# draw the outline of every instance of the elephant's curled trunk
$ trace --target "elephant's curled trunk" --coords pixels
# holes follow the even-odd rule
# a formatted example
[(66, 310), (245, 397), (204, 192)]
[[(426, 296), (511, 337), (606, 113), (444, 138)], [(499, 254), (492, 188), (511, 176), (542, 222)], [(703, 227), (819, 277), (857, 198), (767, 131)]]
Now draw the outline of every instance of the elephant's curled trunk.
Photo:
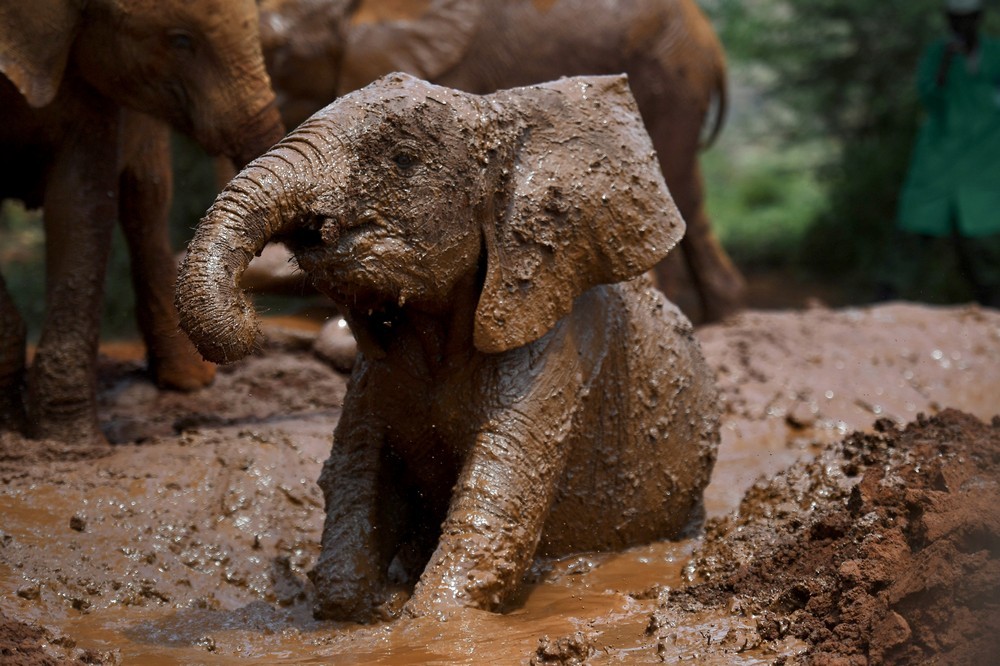
[(252, 303), (239, 287), (241, 277), (253, 257), (261, 252), (268, 241), (294, 223), (304, 208), (311, 181), (308, 159), (294, 141), (286, 140), (253, 162), (234, 179), (217, 198), (199, 224), (180, 270), (175, 299), (182, 327), (205, 358), (216, 363), (231, 363), (251, 353), (257, 345), (260, 332), (259, 320)]

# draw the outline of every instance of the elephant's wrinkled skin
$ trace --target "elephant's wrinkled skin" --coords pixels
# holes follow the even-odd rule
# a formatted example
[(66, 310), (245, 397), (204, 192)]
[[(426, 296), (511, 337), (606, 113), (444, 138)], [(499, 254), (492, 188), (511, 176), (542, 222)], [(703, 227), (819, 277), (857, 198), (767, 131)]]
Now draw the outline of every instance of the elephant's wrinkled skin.
[(339, 96), (359, 88), (390, 72), (402, 71), (444, 86), (479, 94), (576, 75), (627, 74), (643, 118), (660, 158), (663, 175), (688, 227), (678, 252), (656, 267), (656, 282), (675, 301), (683, 283), (684, 261), (696, 295), (702, 321), (715, 321), (741, 307), (744, 280), (714, 235), (706, 212), (698, 155), (704, 124), (714, 97), (719, 103), (710, 133), (718, 132), (726, 106), (725, 55), (710, 25), (693, 0), (401, 0), (261, 0), (261, 27), (265, 58), (277, 92), (286, 126), (292, 127)]
[(583, 77), (478, 97), (396, 74), (332, 103), (246, 169), (223, 191), (199, 226), (181, 269), (177, 297), (183, 326), (206, 357), (224, 363), (252, 351), (258, 330), (254, 312), (237, 285), (251, 257), (273, 238), (288, 243), (305, 273), (343, 309), (361, 348), (332, 448), (320, 479), (328, 509), (320, 558), (312, 573), (321, 617), (366, 619), (379, 604), (389, 570), (420, 576), (406, 609), (415, 614), (462, 605), (495, 610), (511, 599), (534, 555), (610, 549), (675, 535), (699, 515), (701, 494), (713, 466), (718, 438), (716, 392), (688, 321), (641, 275), (672, 247), (684, 230), (623, 77)]
[(0, 277), (0, 429), (25, 429), (32, 436), (84, 442), (104, 441), (95, 416), (95, 365), (105, 272), (114, 221), (120, 218), (132, 260), (138, 319), (147, 344), (151, 371), (161, 385), (188, 390), (209, 383), (214, 373), (180, 332), (173, 300), (176, 267), (169, 241), (167, 216), (172, 192), (168, 123), (198, 140), (209, 152), (227, 155), (243, 165), (275, 143), (284, 133), (261, 55), (256, 7), (253, 0), (38, 0), (0, 3), (0, 146), (5, 156), (0, 168), (0, 198), (17, 197), (31, 206), (43, 205), (46, 236), (46, 317), (31, 372), (25, 372), (25, 326)]

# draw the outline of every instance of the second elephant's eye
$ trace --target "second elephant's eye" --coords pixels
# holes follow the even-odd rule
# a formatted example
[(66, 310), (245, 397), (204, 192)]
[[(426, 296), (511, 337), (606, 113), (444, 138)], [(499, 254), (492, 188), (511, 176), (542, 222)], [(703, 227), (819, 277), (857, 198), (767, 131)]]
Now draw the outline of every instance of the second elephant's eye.
[(194, 38), (192, 34), (185, 30), (178, 29), (176, 30), (171, 30), (168, 35), (168, 40), (171, 48), (179, 51), (190, 52), (194, 52)]

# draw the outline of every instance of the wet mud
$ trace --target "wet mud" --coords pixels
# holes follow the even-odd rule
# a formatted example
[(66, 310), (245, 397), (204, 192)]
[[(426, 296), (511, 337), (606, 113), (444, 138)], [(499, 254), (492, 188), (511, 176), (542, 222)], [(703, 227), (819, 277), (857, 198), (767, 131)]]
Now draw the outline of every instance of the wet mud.
[(269, 322), (264, 352), (222, 370), (214, 387), (188, 395), (156, 391), (127, 347), (106, 347), (101, 369), (100, 417), (114, 447), (91, 449), (0, 436), (0, 663), (181, 664), (645, 663), (929, 663), (981, 663), (997, 650), (998, 464), (1000, 452), (1000, 313), (976, 308), (934, 308), (892, 303), (878, 308), (745, 314), (698, 332), (724, 401), (719, 459), (705, 498), (709, 520), (703, 533), (682, 541), (657, 543), (614, 554), (583, 554), (535, 565), (523, 595), (504, 615), (476, 611), (372, 625), (313, 621), (312, 594), (306, 575), (318, 554), (323, 511), (316, 480), (338, 418), (346, 379), (312, 353), (317, 323)]

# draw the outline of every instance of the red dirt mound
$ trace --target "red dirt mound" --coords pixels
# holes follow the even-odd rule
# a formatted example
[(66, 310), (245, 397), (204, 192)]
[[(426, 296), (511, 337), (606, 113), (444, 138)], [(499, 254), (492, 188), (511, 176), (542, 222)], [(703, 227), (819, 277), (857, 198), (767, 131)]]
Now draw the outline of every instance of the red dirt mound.
[(1000, 416), (988, 425), (953, 409), (932, 418), (921, 417), (901, 431), (883, 419), (872, 434), (855, 434), (829, 447), (813, 461), (796, 464), (770, 481), (755, 484), (733, 517), (711, 522), (705, 544), (692, 563), (692, 573), (704, 582), (670, 594), (652, 620), (651, 633), (675, 625), (675, 609), (694, 611), (725, 604), (755, 625), (735, 651), (795, 637), (808, 646), (787, 663), (854, 665), (867, 664), (989, 664), (1000, 652)]

